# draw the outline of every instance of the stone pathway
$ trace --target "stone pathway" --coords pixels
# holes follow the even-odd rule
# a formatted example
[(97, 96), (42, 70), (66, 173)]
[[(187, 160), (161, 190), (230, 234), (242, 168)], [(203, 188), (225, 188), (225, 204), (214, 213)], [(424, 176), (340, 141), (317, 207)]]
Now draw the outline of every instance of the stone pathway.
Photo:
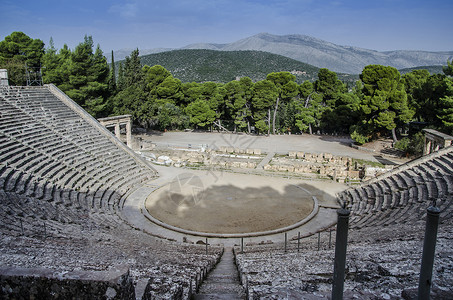
[(272, 159), (275, 155), (275, 152), (268, 152), (265, 158), (257, 165), (256, 169), (263, 169), (265, 165), (267, 165)]
[(237, 268), (234, 262), (234, 257), (232, 248), (226, 248), (220, 261), (215, 268), (215, 269), (210, 272), (205, 280), (202, 284), (197, 294), (193, 296), (193, 299), (245, 299), (244, 291), (240, 283)]

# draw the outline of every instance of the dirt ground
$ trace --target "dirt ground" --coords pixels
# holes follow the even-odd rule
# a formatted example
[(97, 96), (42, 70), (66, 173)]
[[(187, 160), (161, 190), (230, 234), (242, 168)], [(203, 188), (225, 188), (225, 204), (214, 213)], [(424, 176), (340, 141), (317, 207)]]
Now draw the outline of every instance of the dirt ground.
[(349, 137), (320, 135), (279, 135), (263, 136), (211, 132), (156, 132), (154, 131), (147, 134), (134, 135), (161, 147), (186, 147), (197, 148), (201, 146), (211, 149), (217, 149), (222, 146), (243, 149), (260, 149), (263, 153), (274, 152), (280, 154), (286, 154), (290, 151), (300, 151), (308, 153), (322, 153), (326, 152), (340, 156), (345, 156), (367, 160), (376, 161), (374, 157), (375, 153), (358, 150), (350, 147), (352, 141)]
[(225, 173), (216, 173), (205, 171), (187, 170), (163, 167), (158, 170), (163, 177), (173, 176), (169, 182), (150, 195), (146, 202), (146, 207), (152, 216), (161, 221), (177, 227), (200, 232), (219, 233), (241, 233), (265, 231), (280, 228), (291, 225), (303, 219), (310, 214), (314, 207), (313, 196), (316, 196), (321, 204), (334, 205), (334, 194), (346, 187), (340, 184), (317, 181), (308, 181), (253, 175)]

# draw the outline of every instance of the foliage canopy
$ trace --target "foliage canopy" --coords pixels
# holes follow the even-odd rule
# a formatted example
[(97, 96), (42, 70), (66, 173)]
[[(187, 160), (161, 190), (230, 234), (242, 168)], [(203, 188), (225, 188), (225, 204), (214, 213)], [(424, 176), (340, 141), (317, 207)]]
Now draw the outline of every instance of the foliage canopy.
[[(318, 73), (305, 80), (289, 72), (286, 64), (282, 70), (263, 73), (260, 78), (244, 76), (239, 78), (229, 75), (230, 81), (221, 84), (217, 78), (194, 82), (186, 82), (180, 75), (179, 71), (173, 73), (164, 66), (145, 62), (152, 62), (152, 56), (140, 57), (137, 48), (124, 61), (115, 64), (112, 52), (112, 63), (110, 67), (99, 45), (95, 47), (92, 37), (88, 36), (72, 50), (65, 45), (59, 51), (54, 47), (52, 39), (46, 48), (41, 40), (31, 38), (21, 32), (14, 32), (0, 42), (0, 68), (8, 68), (10, 84), (21, 85), (25, 84), (24, 66), (43, 66), (43, 83), (53, 83), (95, 117), (125, 114), (131, 114), (136, 124), (161, 130), (184, 129), (189, 127), (213, 130), (213, 128), (264, 134), (295, 133), (303, 132), (310, 133), (318, 132), (348, 134), (358, 143), (364, 143), (381, 136), (392, 136), (394, 140), (400, 139), (411, 121), (423, 122), (448, 134), (453, 134), (453, 65), (449, 60), (441, 73), (431, 74), (426, 70), (413, 70), (402, 75), (393, 67), (370, 65), (365, 67), (354, 85), (341, 80), (339, 75), (325, 68), (318, 69), (306, 66), (307, 74)], [(241, 70), (241, 64), (258, 64), (268, 54), (244, 51), (241, 55), (249, 60), (235, 60), (239, 53), (219, 53), (215, 51), (182, 51), (177, 53), (191, 56), (193, 68), (213, 68), (205, 64), (207, 60), (212, 60), (225, 67), (225, 61), (237, 70)], [(398, 145), (402, 148), (415, 149), (418, 142), (403, 139)], [(230, 69), (225, 68), (226, 75)]]

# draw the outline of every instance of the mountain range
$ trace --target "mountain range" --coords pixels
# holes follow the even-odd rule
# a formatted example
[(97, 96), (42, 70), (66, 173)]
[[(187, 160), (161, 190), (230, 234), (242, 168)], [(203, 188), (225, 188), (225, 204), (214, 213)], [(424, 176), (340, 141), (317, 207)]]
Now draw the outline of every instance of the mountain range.
[[(379, 51), (349, 46), (343, 46), (305, 35), (274, 35), (267, 33), (262, 33), (228, 44), (201, 43), (188, 45), (179, 49), (205, 49), (223, 51), (257, 50), (285, 56), (320, 68), (326, 68), (336, 72), (352, 74), (360, 74), (364, 66), (371, 64), (376, 64), (392, 66), (398, 69), (411, 68), (421, 66), (446, 65), (446, 61), (453, 58), (453, 51), (444, 51), (440, 52), (409, 50)], [(174, 49), (161, 48), (159, 49), (146, 49), (140, 50), (140, 55), (169, 51)], [(120, 60), (131, 53), (124, 50), (115, 52), (115, 60)]]

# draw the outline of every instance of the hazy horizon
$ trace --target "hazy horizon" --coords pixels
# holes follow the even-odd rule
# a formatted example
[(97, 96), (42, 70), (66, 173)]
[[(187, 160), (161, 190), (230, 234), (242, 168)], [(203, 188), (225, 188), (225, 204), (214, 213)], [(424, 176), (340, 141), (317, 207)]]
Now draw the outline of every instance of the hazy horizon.
[(278, 35), (298, 34), (310, 36), (340, 45), (356, 47), (380, 51), (402, 50), (453, 51), (453, 41), (450, 37), (453, 20), (449, 14), (453, 11), (453, 1), (434, 0), (429, 2), (416, 0), (348, 1), (283, 0), (262, 2), (257, 0), (239, 1), (214, 0), (210, 1), (203, 0), (181, 1), (172, 0), (162, 1), (129, 0), (113, 1), (40, 1), (2, 1), (0, 13), (0, 41), (14, 31), (21, 31), (33, 38), (40, 38), (47, 46), (52, 36), (56, 48), (60, 48), (66, 43), (72, 49), (83, 40), (84, 35), (92, 35), (95, 44), (99, 44), (106, 54), (112, 50), (131, 49), (180, 48), (190, 44), (201, 43), (230, 43), (263, 32)]

